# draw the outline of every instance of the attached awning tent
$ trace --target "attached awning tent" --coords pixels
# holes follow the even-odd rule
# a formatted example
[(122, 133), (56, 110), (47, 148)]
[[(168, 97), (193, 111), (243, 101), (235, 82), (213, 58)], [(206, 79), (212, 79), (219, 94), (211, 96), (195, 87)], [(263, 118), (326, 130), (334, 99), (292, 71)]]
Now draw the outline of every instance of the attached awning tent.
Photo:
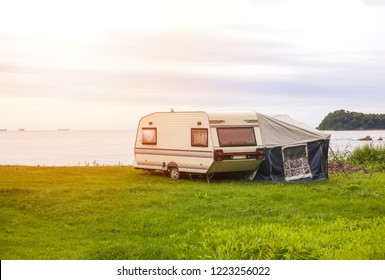
[(293, 119), (286, 115), (268, 116), (263, 114), (257, 113), (262, 139), (262, 144), (265, 148), (265, 159), (258, 171), (255, 180), (273, 181), (277, 182), (294, 181), (307, 181), (327, 179), (328, 175), (327, 160), (328, 162), (328, 150), (330, 139), (330, 134), (325, 133), (307, 126)]

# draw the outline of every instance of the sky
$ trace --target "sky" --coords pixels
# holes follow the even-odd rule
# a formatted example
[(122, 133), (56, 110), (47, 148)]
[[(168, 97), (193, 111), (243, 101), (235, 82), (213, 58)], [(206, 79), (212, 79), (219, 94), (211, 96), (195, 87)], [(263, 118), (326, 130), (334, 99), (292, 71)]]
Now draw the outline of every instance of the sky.
[(157, 111), (184, 111), (188, 110), (231, 111), (252, 110), (267, 114), (286, 114), (315, 128), (329, 112), (341, 109), (366, 113), (385, 113), (385, 1), (379, 0), (142, 0), (68, 0), (64, 1), (44, 0), (0, 0), (0, 129), (15, 130), (21, 128), (28, 130), (75, 129), (135, 129), (141, 116)]

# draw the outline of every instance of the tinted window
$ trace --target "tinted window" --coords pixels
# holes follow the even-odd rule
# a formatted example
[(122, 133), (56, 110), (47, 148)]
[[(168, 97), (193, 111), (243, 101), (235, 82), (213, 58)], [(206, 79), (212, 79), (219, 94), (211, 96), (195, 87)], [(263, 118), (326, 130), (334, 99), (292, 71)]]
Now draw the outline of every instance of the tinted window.
[(254, 133), (254, 128), (250, 127), (251, 128), (217, 128), (218, 135), (220, 146), (224, 147), (239, 146), (254, 146), (256, 145), (256, 141)]
[(142, 128), (142, 144), (152, 145), (156, 145), (157, 141), (157, 133), (156, 128)]
[(208, 129), (191, 129), (191, 146), (197, 146), (204, 147), (208, 147)]

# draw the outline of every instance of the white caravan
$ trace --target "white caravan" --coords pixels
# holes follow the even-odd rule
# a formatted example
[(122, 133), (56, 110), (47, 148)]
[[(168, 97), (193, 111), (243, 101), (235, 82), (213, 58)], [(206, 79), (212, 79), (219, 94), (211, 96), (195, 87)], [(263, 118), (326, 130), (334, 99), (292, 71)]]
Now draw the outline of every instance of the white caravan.
[(242, 172), (248, 172), (252, 179), (264, 159), (264, 155), (257, 115), (255, 112), (175, 112), (158, 112), (145, 116), (139, 121), (135, 145), (135, 168), (144, 170), (149, 173), (158, 170), (169, 172), (171, 178), (179, 179), (181, 173), (206, 175), (208, 181), (215, 173)]

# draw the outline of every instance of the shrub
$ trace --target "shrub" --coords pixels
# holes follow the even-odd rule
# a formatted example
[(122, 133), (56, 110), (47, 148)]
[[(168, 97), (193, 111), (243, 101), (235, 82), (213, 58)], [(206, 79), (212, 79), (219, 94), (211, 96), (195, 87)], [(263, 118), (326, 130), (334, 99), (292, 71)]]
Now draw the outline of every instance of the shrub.
[(372, 169), (376, 171), (381, 171), (385, 170), (385, 145), (380, 145), (368, 144), (361, 147), (355, 148), (346, 158), (347, 162), (350, 164), (363, 166)]

